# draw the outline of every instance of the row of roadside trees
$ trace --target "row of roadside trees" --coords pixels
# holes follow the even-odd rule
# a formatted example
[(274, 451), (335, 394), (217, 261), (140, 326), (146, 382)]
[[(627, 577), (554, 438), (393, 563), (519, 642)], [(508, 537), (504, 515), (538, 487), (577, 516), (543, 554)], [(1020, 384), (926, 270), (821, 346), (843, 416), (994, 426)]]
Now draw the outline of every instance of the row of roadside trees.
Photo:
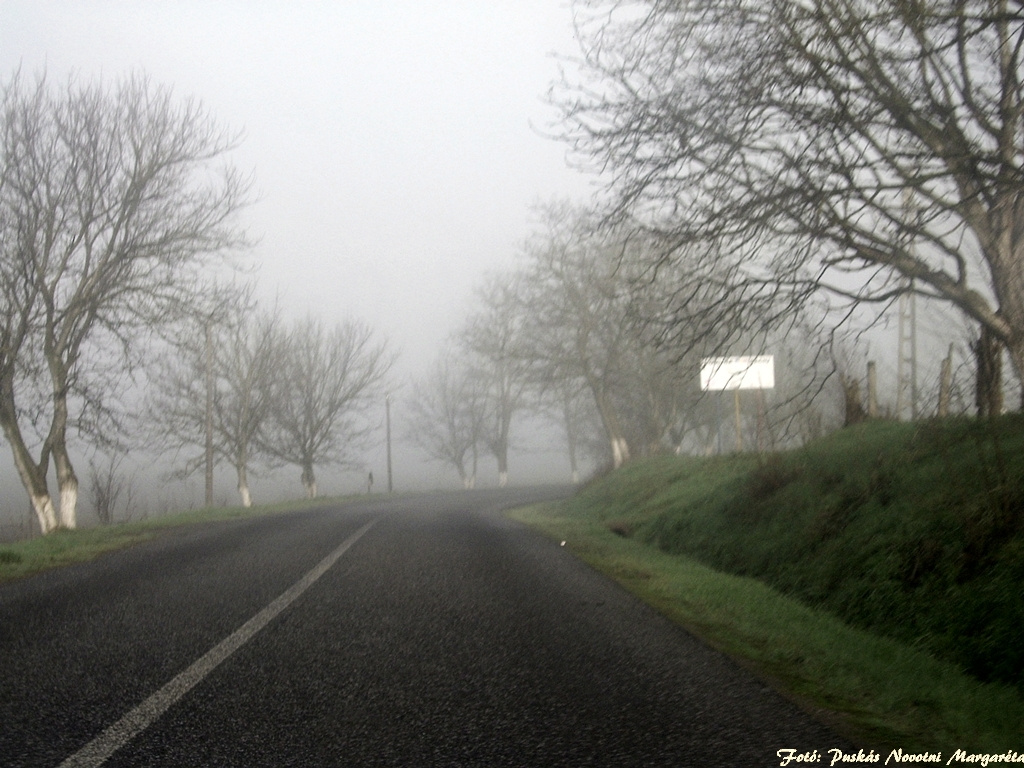
[(709, 452), (715, 448), (721, 424), (717, 401), (699, 390), (700, 359), (724, 348), (754, 353), (771, 344), (785, 371), (772, 398), (760, 413), (762, 439), (776, 447), (809, 439), (841, 418), (827, 343), (803, 318), (780, 321), (771, 296), (747, 295), (742, 307), (718, 283), (694, 283), (684, 306), (691, 318), (667, 338), (654, 313), (671, 303), (665, 291), (679, 291), (682, 280), (650, 280), (643, 263), (659, 245), (633, 232), (603, 226), (594, 211), (558, 201), (540, 209), (537, 231), (524, 245), (514, 269), (490, 276), (477, 293), (477, 305), (429, 373), (414, 385), (408, 436), (436, 460), (453, 466), (466, 486), (472, 486), (480, 453), (491, 454), (497, 461), (500, 483), (507, 481), (509, 448), (514, 422), (542, 417), (561, 432), (573, 479), (577, 481), (582, 461), (618, 467), (632, 456), (683, 450)]
[[(792, 0), (687, 2), (578, 0), (574, 5), (581, 50), (577, 68), (551, 90), (550, 101), (562, 114), (557, 130), (581, 165), (599, 171), (609, 184), (601, 221), (654, 237), (663, 244), (643, 260), (652, 276), (668, 267), (685, 276), (682, 286), (719, 281), (733, 297), (772, 294), (790, 314), (826, 294), (854, 305), (885, 306), (910, 293), (947, 306), (974, 326), (978, 360), (1008, 356), (1019, 381), (1024, 374), (1024, 12), (1014, 0), (822, 0), (810, 4)], [(659, 315), (667, 334), (688, 322), (686, 287)], [(978, 403), (999, 399), (979, 392)]]
[(204, 321), (188, 323), (150, 370), (150, 385), (141, 423), (152, 450), (176, 452), (181, 477), (206, 469), (209, 489), (213, 464), (224, 462), (234, 470), (241, 503), (248, 508), (252, 503), (249, 475), (255, 464), (266, 469), (290, 464), (298, 468), (306, 497), (317, 496), (316, 466), (360, 466), (360, 453), (375, 423), (368, 416), (382, 397), (393, 356), (367, 325), (353, 320), (331, 325), (311, 316), (286, 324), (279, 314), (243, 304), (221, 309), (217, 322)]
[[(240, 137), (220, 128), (198, 101), (175, 98), (170, 90), (137, 75), (111, 85), (69, 79), (63, 86), (16, 72), (0, 88), (0, 425), (42, 532), (76, 527), (79, 485), (74, 458), (87, 445), (117, 453), (137, 447), (139, 434), (149, 435), (149, 447), (185, 451), (184, 471), (194, 468), (192, 445), (225, 459), (237, 470), (243, 503), (250, 502), (247, 473), (251, 462), (298, 465), (307, 495), (316, 494), (315, 465), (349, 460), (358, 443), (365, 400), (380, 388), (392, 360), (383, 343), (356, 321), (330, 327), (314, 317), (286, 325), (278, 316), (241, 305), (237, 293), (218, 289), (212, 276), (237, 266), (232, 258), (250, 245), (240, 220), (253, 184), (228, 161)], [(153, 386), (142, 414), (127, 404), (126, 396), (145, 373)]]
[(604, 456), (615, 466), (639, 452), (709, 440), (711, 398), (701, 397), (695, 381), (702, 356), (774, 352), (783, 375), (770, 407), (756, 419), (771, 440), (801, 439), (842, 420), (842, 384), (852, 393), (856, 377), (837, 334), (857, 332), (853, 319), (876, 318), (909, 293), (958, 315), (972, 327), (979, 413), (996, 413), (1002, 406), (998, 360), (1006, 353), (1019, 381), (1024, 373), (1024, 13), (1012, 0), (881, 0), (663, 2), (659, 0), (575, 0), (573, 8), (581, 51), (548, 97), (561, 116), (552, 131), (568, 144), (575, 162), (607, 183), (601, 203), (586, 212), (550, 205), (534, 240), (525, 247), (520, 268), (495, 278), (481, 293), (482, 306), (432, 375), (419, 383), (420, 419), (412, 431), (424, 447), (471, 479), (463, 458), (483, 446), (505, 472), (509, 413), (532, 407), (564, 414), (571, 456), (579, 434), (601, 434)]

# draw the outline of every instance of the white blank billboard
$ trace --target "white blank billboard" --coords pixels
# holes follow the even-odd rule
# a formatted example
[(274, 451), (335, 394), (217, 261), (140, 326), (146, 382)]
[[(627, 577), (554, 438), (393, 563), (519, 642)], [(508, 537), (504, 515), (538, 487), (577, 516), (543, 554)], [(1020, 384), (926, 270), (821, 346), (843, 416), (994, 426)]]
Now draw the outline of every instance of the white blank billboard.
[(747, 389), (770, 389), (774, 387), (774, 363), (772, 354), (763, 356), (755, 356), (704, 358), (701, 362), (700, 382), (702, 390), (709, 391)]

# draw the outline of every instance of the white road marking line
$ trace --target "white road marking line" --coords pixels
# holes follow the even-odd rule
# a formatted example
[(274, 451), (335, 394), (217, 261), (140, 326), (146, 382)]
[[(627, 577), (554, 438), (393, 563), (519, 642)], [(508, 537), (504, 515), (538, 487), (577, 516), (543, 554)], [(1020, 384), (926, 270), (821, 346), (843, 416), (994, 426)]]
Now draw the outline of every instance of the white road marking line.
[(105, 730), (100, 735), (63, 761), (58, 768), (95, 768), (101, 765), (116, 751), (149, 726), (171, 706), (202, 680), (217, 666), (261, 630), (317, 580), (353, 545), (373, 526), (376, 520), (371, 520), (347, 539), (302, 578), (231, 634), (135, 708)]

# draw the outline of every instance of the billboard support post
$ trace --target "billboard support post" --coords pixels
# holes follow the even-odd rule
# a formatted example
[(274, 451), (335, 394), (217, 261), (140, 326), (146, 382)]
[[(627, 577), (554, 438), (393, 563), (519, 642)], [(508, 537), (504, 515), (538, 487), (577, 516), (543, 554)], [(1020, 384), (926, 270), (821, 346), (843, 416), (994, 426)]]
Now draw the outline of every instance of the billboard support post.
[[(763, 390), (774, 388), (774, 359), (772, 355), (756, 356), (705, 358), (701, 361), (700, 381), (702, 391), (717, 391), (732, 390), (734, 394), (734, 406), (736, 437), (736, 448), (738, 452), (743, 450), (742, 421), (740, 402), (740, 389), (758, 389), (758, 450), (762, 445), (762, 434), (764, 415)], [(716, 410), (718, 414), (718, 439), (719, 453), (722, 453), (722, 440), (720, 402)]]
[(740, 389), (736, 388), (734, 391), (734, 405), (735, 413), (736, 435), (736, 448), (737, 452), (742, 452), (743, 448), (741, 421), (740, 398)]

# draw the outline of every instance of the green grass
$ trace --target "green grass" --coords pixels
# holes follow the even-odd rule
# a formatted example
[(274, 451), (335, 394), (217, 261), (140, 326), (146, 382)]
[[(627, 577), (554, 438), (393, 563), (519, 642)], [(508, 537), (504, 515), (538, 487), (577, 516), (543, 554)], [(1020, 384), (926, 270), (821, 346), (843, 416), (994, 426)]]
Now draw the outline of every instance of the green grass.
[(665, 456), (631, 463), (612, 475), (595, 480), (568, 502), (529, 513), (532, 523), (569, 542), (574, 551), (722, 649), (743, 659), (795, 696), (837, 713), (857, 731), (904, 748), (1018, 748), (1024, 735), (1024, 429), (1022, 416), (1008, 416), (991, 423), (962, 419), (905, 424), (878, 422), (845, 430), (801, 450), (767, 456), (745, 455), (705, 458)]
[(204, 508), (107, 526), (91, 527), (72, 530), (59, 530), (47, 536), (0, 545), (0, 584), (50, 569), (92, 560), (108, 552), (128, 547), (153, 538), (163, 530), (187, 525), (290, 512), (338, 503), (342, 499), (332, 498), (305, 499), (247, 508), (241, 507)]

